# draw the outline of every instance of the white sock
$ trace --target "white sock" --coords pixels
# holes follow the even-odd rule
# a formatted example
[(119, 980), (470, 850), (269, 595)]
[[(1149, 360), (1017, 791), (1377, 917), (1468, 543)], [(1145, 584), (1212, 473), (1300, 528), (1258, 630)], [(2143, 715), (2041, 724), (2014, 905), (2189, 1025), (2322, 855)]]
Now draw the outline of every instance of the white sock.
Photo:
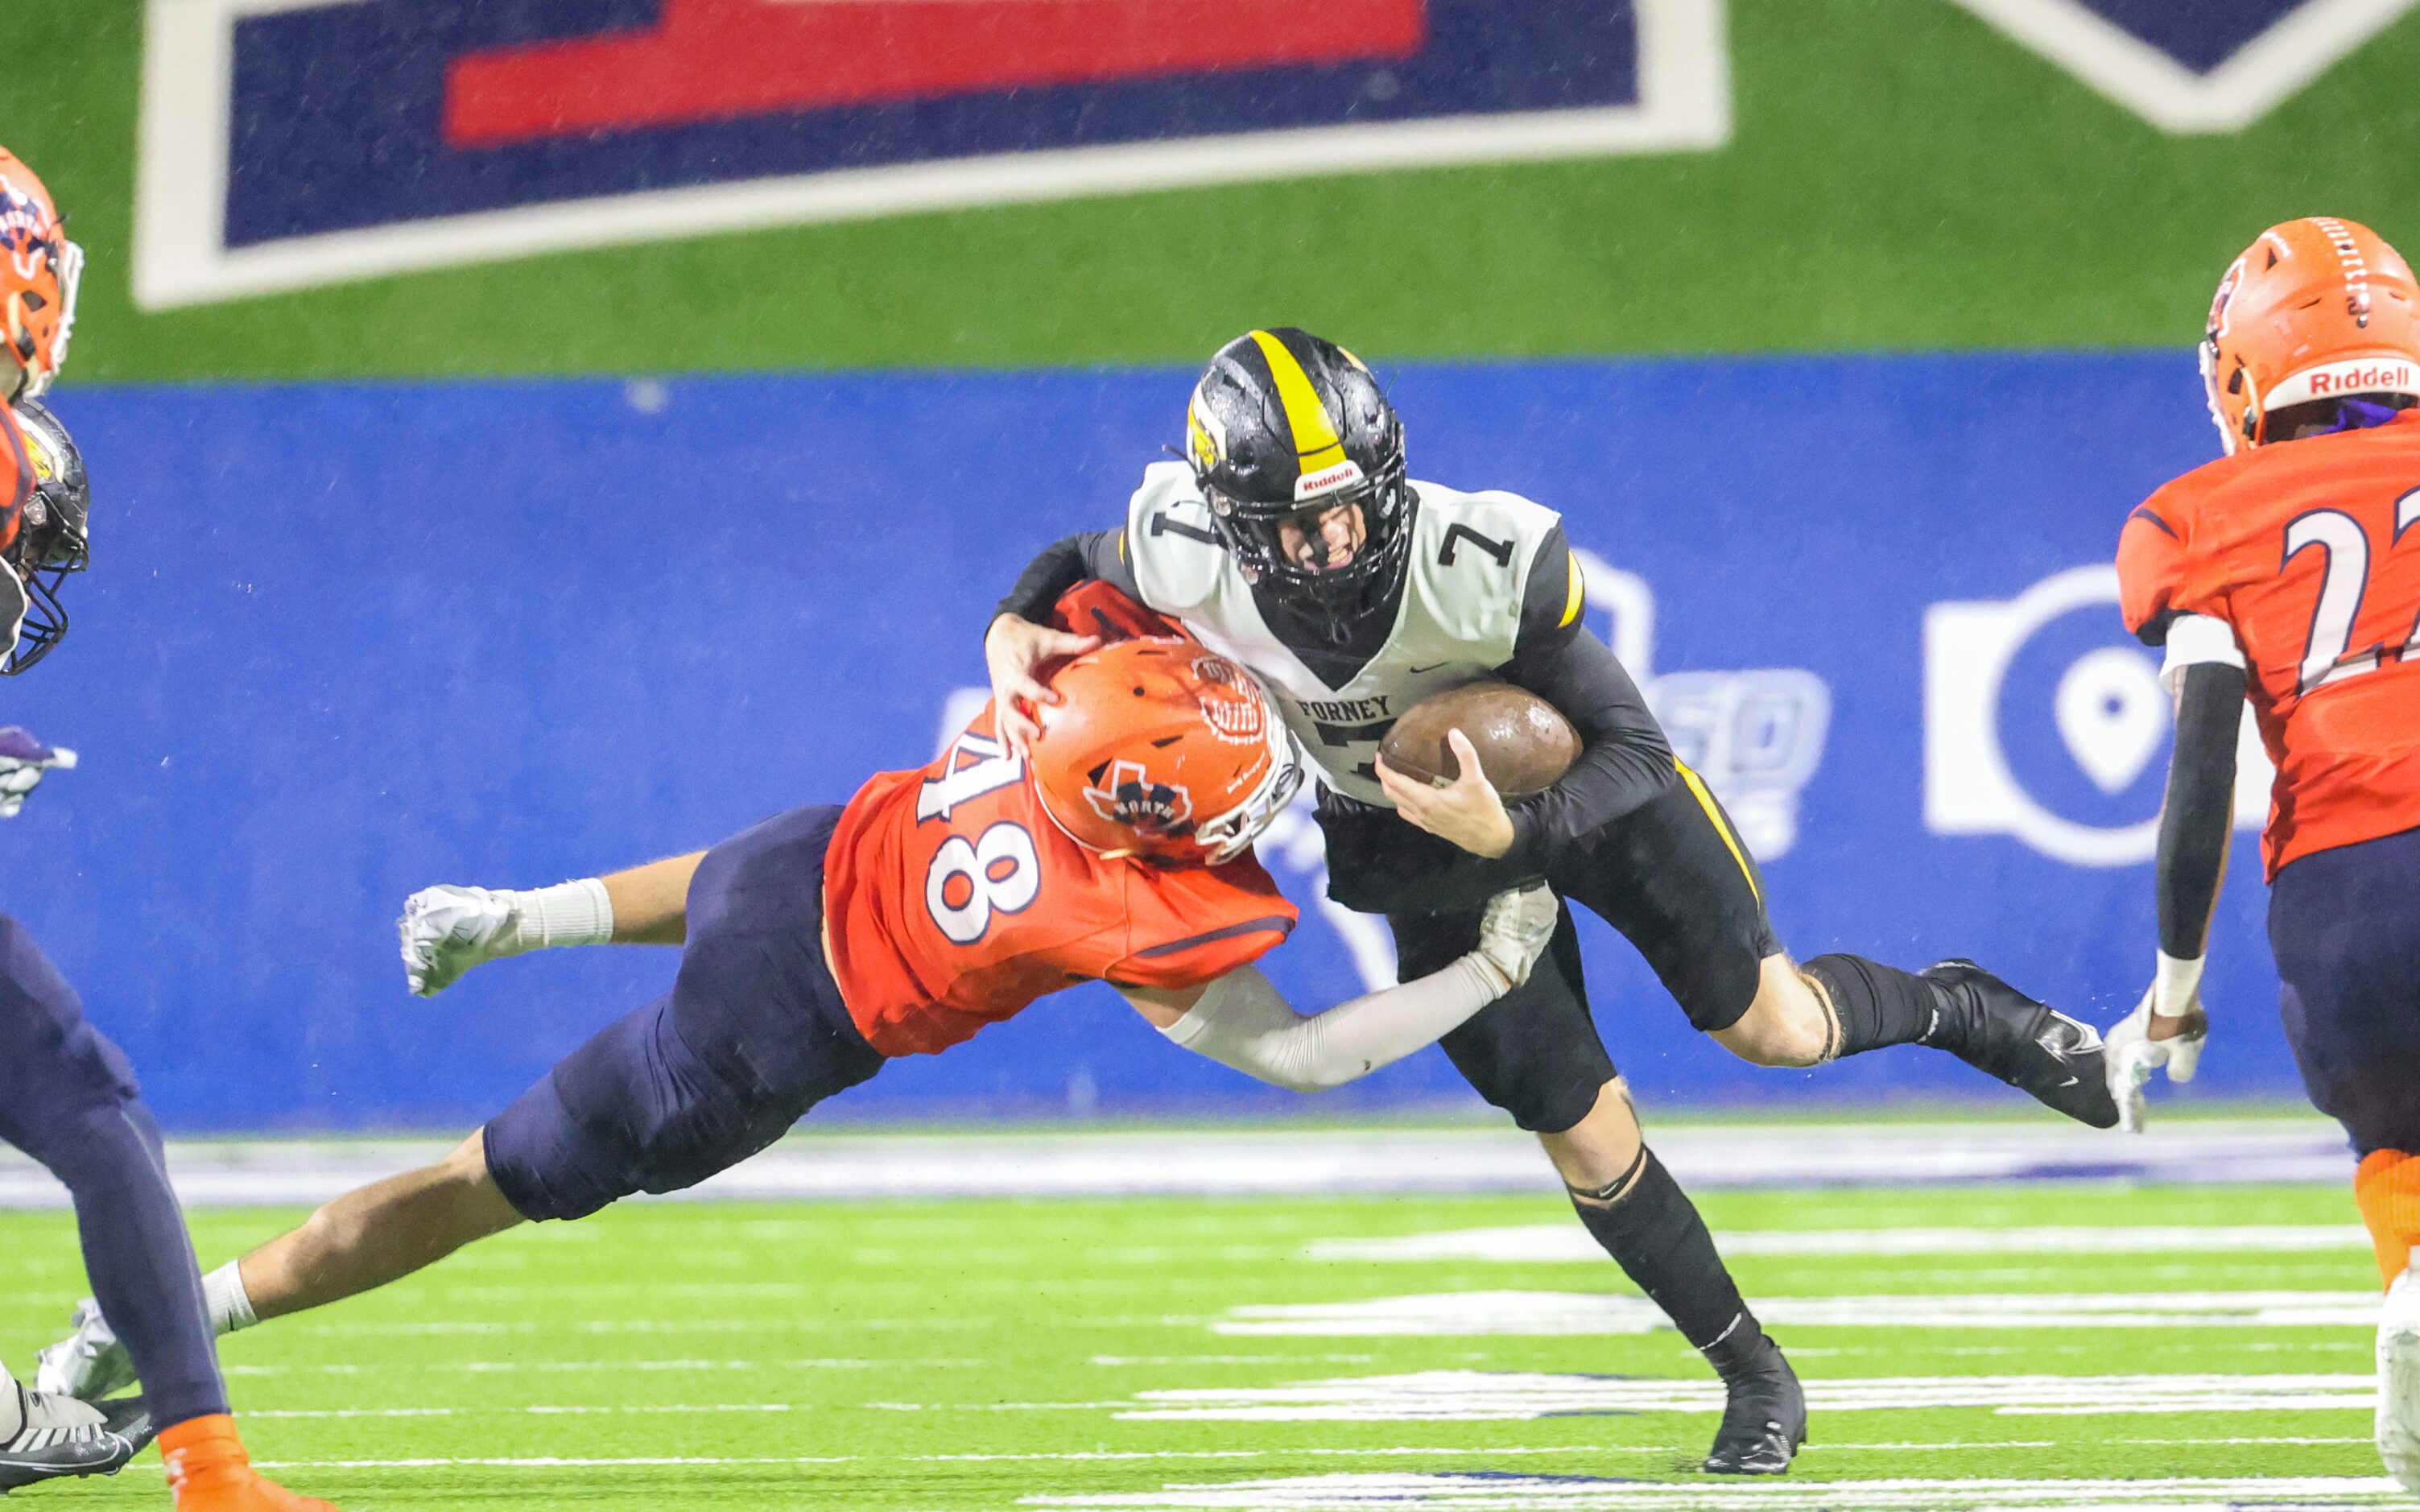
[(240, 1262), (232, 1261), (202, 1277), (206, 1305), (214, 1333), (222, 1335), (255, 1326), (258, 1321), (241, 1278)]
[(611, 943), (613, 929), (613, 914), (609, 894), (600, 881), (591, 877), (537, 889), (508, 892), (515, 908), (521, 949), (535, 949)]
[(22, 1388), (4, 1369), (0, 1369), (0, 1445), (5, 1445), (17, 1437), (24, 1426), (24, 1412)]

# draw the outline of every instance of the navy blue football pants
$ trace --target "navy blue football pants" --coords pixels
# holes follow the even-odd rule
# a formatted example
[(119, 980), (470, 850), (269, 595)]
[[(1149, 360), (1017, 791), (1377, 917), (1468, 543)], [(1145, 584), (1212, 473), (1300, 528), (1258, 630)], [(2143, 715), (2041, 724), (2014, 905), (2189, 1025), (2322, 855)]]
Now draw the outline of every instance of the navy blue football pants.
[(21, 926), (0, 913), (0, 1137), (45, 1165), (72, 1193), (88, 1276), (95, 1295), (132, 1356), (157, 1423), (163, 1426), (228, 1411), (194, 1252), (164, 1167), (159, 1130), (142, 1101), (123, 1052), (85, 1021), (78, 997)]
[(2420, 829), (2304, 856), (2288, 864), (2273, 882), (2268, 931), (2283, 984), (2280, 1005), (2287, 1034), (2313, 1104), (2343, 1124), (2361, 1156), (2381, 1149), (2420, 1153)]

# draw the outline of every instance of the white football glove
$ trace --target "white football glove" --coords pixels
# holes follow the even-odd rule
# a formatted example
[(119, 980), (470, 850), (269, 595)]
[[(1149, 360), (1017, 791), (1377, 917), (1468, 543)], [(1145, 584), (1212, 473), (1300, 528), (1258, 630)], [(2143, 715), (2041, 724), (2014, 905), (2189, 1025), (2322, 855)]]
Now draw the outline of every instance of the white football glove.
[(78, 761), (75, 751), (47, 746), (19, 726), (0, 727), (0, 818), (16, 817), (27, 797), (51, 770), (72, 770)]
[[(2139, 1132), (2146, 1127), (2144, 1088), (2156, 1071), (2164, 1068), (2172, 1083), (2190, 1083), (2208, 1037), (2208, 1021), (2198, 998), (2199, 961), (2188, 963), (2195, 970), (2182, 974), (2164, 958), (2160, 979), (2147, 990), (2134, 1010), (2107, 1033), (2105, 1068), (2111, 1093), (2119, 1109), (2121, 1131)], [(2191, 1017), (2195, 1024), (2184, 1033), (2161, 1040), (2149, 1037), (2154, 1012), (2164, 1017)], [(2175, 983), (2180, 974), (2187, 978), (2180, 987)]]
[(397, 927), (409, 987), (418, 996), (434, 996), (477, 964), (526, 950), (512, 894), (467, 886), (439, 885), (421, 890), (408, 897)]
[(1491, 898), (1483, 915), (1476, 954), (1504, 978), (1503, 991), (1525, 982), (1536, 961), (1553, 937), (1559, 915), (1559, 900), (1544, 882), (1501, 892)]

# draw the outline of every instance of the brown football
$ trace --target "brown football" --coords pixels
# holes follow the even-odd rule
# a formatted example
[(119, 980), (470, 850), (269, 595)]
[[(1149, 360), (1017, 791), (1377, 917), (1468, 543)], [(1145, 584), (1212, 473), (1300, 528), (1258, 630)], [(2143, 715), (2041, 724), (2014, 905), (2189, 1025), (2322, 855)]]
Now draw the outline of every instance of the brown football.
[(1582, 743), (1570, 723), (1547, 701), (1506, 682), (1481, 680), (1429, 695), (1398, 719), (1381, 743), (1381, 753), (1389, 768), (1419, 781), (1449, 782), (1459, 776), (1459, 764), (1445, 738), (1450, 729), (1460, 727), (1477, 751), (1481, 767), (1502, 796), (1516, 797), (1541, 792), (1560, 777), (1578, 756)]

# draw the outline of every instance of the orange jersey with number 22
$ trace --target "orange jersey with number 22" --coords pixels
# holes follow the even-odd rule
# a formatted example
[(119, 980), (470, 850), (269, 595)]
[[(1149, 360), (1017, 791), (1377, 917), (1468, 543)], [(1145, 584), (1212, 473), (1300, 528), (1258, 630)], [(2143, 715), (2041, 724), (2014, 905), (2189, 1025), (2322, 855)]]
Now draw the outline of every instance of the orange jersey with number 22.
[(2124, 618), (2138, 633), (2178, 614), (2210, 616), (2228, 623), (2246, 663), (2249, 699), (2277, 774), (2263, 848), (2269, 876), (2300, 856), (2420, 827), (2420, 412), (2407, 412), (2382, 426), (2262, 445), (2208, 464), (2168, 484), (2133, 512), (2122, 532), (2118, 558)]

